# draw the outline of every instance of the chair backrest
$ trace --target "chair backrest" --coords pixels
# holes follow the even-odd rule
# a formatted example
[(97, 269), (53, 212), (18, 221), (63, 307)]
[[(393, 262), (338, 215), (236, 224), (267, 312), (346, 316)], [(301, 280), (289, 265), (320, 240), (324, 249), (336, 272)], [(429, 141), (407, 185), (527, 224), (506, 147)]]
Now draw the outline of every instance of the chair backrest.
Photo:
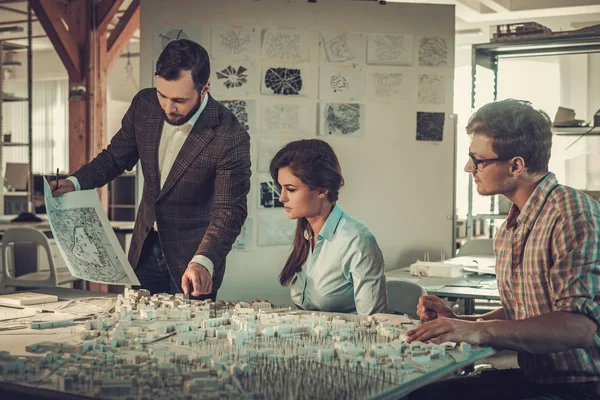
[(387, 280), (388, 310), (389, 314), (406, 314), (414, 318), (418, 318), (416, 311), (419, 297), (427, 295), (427, 291), (421, 286), (415, 283), (405, 281), (393, 280)]
[[(14, 227), (6, 230), (2, 237), (1, 259), (2, 265), (3, 275), (0, 280), (0, 293), (4, 293), (6, 287), (55, 287), (59, 284), (48, 239), (42, 231), (33, 228), (23, 227)], [(45, 250), (49, 266), (49, 278), (37, 280), (20, 279), (13, 277), (10, 272), (14, 262), (13, 243), (23, 243), (25, 242), (35, 244), (37, 252), (37, 246), (41, 246)], [(7, 257), (9, 250), (11, 257)]]
[(467, 241), (459, 248), (457, 256), (494, 256), (493, 239), (486, 238), (488, 239), (475, 239)]

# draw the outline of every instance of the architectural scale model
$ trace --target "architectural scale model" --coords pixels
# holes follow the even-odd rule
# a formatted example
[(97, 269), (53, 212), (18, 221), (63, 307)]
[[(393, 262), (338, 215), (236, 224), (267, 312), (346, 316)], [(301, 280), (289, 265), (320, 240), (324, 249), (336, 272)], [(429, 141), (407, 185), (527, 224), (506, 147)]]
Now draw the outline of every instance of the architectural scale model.
[(15, 356), (6, 351), (0, 352), (0, 380), (34, 387), (105, 398), (142, 399), (242, 399), (350, 399), (385, 398), (385, 394), (449, 366), (483, 350), (463, 344), (457, 346), (404, 342), (404, 332), (414, 326), (409, 317), (380, 315), (371, 317), (273, 308), (269, 302), (237, 303), (188, 300), (184, 295), (150, 295), (147, 291), (125, 289), (125, 295), (118, 295), (114, 309), (84, 322), (82, 326), (73, 326), (74, 321), (63, 321), (55, 326), (69, 326), (77, 340), (59, 342), (43, 341), (26, 347), (29, 356)]

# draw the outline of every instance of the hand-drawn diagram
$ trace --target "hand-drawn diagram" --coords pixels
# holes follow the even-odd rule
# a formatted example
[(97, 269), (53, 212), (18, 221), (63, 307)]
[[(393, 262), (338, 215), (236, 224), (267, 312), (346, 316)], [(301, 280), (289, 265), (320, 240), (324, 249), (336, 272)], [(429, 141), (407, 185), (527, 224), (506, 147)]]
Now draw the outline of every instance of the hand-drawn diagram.
[(259, 174), (258, 179), (260, 184), (258, 185), (260, 193), (259, 198), (259, 207), (264, 208), (283, 208), (284, 205), (279, 200), (280, 193), (272, 178), (269, 174)]
[(381, 102), (390, 102), (405, 99), (410, 91), (409, 84), (409, 80), (401, 69), (394, 67), (369, 67), (367, 79), (368, 93), (369, 100)]
[(241, 232), (236, 239), (232, 247), (232, 251), (237, 251), (248, 252), (253, 249), (253, 240), (254, 222), (254, 218), (248, 217), (242, 226)]
[(256, 116), (256, 100), (221, 100), (220, 102), (231, 111), (241, 124), (249, 133), (253, 133), (257, 131)]
[(323, 107), (321, 128), (320, 135), (338, 135), (361, 136), (364, 130), (364, 105), (356, 103), (325, 103), (321, 103)]
[(310, 35), (306, 32), (298, 31), (291, 29), (267, 29), (264, 33), (262, 52), (262, 58), (266, 60), (275, 61), (302, 62), (306, 62), (310, 61)]
[(180, 39), (188, 39), (200, 43), (202, 29), (201, 25), (181, 25), (177, 26), (157, 25), (153, 27), (153, 46), (154, 60), (158, 60), (159, 56), (165, 47), (172, 41)]
[(448, 47), (445, 39), (438, 37), (422, 37), (419, 43), (419, 66), (440, 67), (444, 67), (448, 65)]
[(252, 27), (233, 26), (213, 25), (211, 31), (211, 55), (214, 59), (218, 59), (222, 60), (227, 59), (231, 60), (236, 59), (238, 60), (258, 57), (260, 46), (260, 33), (259, 29)]
[(259, 219), (258, 234), (258, 246), (288, 246), (292, 244), (295, 232), (296, 223), (294, 220), (290, 220), (286, 215), (260, 215)]
[(419, 141), (443, 141), (443, 130), (445, 117), (445, 113), (439, 112), (417, 112), (417, 130), (416, 139)]
[(444, 76), (439, 74), (426, 73), (419, 75), (418, 86), (418, 96), (420, 104), (445, 104), (445, 97), (446, 85)]
[(356, 65), (361, 66), (365, 64), (366, 52), (366, 36), (362, 33), (350, 33), (328, 32), (322, 32), (320, 41), (321, 55), (321, 63), (335, 64), (340, 65)]
[(391, 34), (368, 34), (367, 59), (368, 64), (375, 65), (391, 65), (412, 66), (413, 62), (413, 35)]
[(283, 144), (282, 142), (274, 140), (260, 140), (258, 143), (258, 162), (257, 171), (261, 173), (268, 173), (270, 164), (271, 161), (277, 152), (282, 148)]
[(340, 66), (322, 65), (320, 68), (320, 83), (319, 87), (320, 95), (320, 99), (339, 101), (349, 101), (362, 99), (366, 91), (366, 83), (365, 74), (363, 68), (358, 67)]
[(316, 131), (316, 111), (314, 107), (314, 103), (306, 100), (295, 101), (263, 98), (260, 103), (261, 111), (260, 110), (261, 121), (260, 132), (265, 131), (287, 133), (309, 133), (314, 135)]
[(227, 62), (213, 61), (211, 71), (211, 92), (217, 95), (225, 98), (238, 97), (244, 97), (258, 94), (258, 69), (254, 61)]
[(125, 256), (102, 208), (95, 190), (71, 192), (58, 198), (53, 198), (48, 182), (44, 180), (45, 185), (44, 192), (46, 208), (53, 235), (67, 265), (72, 275), (89, 281), (114, 284), (140, 284)]
[(304, 72), (302, 68), (289, 68), (282, 66), (274, 66), (265, 68), (262, 90), (262, 94), (271, 95), (294, 96), (305, 95), (305, 91)]

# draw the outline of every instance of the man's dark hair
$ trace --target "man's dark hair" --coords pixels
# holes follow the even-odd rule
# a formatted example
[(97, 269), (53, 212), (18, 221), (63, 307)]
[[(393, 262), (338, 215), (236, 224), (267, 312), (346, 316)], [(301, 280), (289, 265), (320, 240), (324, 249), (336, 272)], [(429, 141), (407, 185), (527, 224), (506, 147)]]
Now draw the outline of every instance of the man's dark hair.
[(202, 46), (195, 42), (184, 39), (180, 39), (171, 42), (167, 45), (160, 55), (157, 61), (155, 75), (163, 78), (169, 81), (176, 80), (183, 71), (190, 71), (196, 88), (199, 90), (208, 82), (210, 74), (210, 66), (208, 53)]
[(551, 119), (544, 111), (534, 109), (530, 102), (512, 99), (508, 99), (484, 105), (472, 115), (466, 128), (468, 134), (481, 134), (492, 139), (492, 148), (500, 159), (509, 159), (515, 157), (522, 157), (525, 161), (526, 168), (529, 173), (542, 173), (548, 171), (548, 165), (551, 153), (552, 140)]

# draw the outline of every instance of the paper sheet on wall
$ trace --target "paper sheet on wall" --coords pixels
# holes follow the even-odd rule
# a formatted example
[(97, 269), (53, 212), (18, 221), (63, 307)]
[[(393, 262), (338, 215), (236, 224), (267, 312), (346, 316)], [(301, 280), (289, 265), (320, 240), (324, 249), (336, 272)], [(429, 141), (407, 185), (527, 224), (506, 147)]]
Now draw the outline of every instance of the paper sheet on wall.
[(139, 281), (125, 255), (105, 213), (95, 190), (87, 190), (71, 192), (57, 198), (53, 197), (48, 182), (44, 178), (44, 188), (45, 204), (52, 232), (61, 253), (71, 274), (76, 277), (86, 280), (99, 283), (122, 285), (140, 285)]

